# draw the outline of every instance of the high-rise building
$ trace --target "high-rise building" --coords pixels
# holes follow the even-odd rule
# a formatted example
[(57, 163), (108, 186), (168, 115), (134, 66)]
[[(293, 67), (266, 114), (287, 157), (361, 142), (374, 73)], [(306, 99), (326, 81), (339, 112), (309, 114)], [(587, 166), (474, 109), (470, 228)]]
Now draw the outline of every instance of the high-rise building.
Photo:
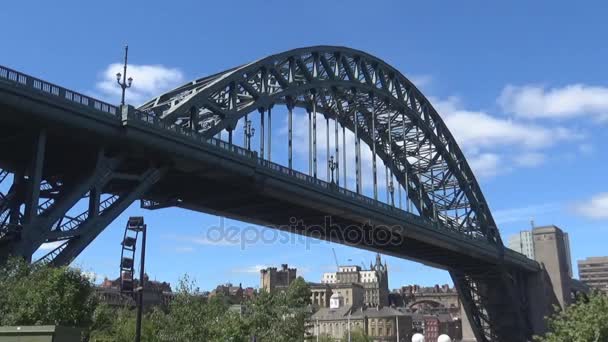
[(569, 304), (571, 300), (572, 281), (570, 276), (571, 262), (567, 260), (569, 247), (567, 245), (567, 239), (564, 232), (556, 226), (550, 225), (551, 226), (535, 227), (533, 230), (535, 260), (543, 264), (549, 276), (554, 292), (559, 303), (562, 308)]
[(534, 244), (531, 231), (520, 231), (519, 233), (510, 236), (508, 242), (508, 247), (513, 250), (525, 255), (529, 258), (534, 260), (535, 258), (534, 248)]
[(296, 279), (296, 275), (297, 271), (295, 268), (289, 268), (287, 264), (282, 264), (279, 270), (275, 267), (271, 267), (264, 269), (260, 271), (261, 277), (261, 281), (260, 288), (268, 292), (279, 291), (286, 290), (292, 282)]
[(578, 266), (579, 278), (583, 283), (592, 288), (602, 291), (608, 295), (608, 256), (603, 257), (589, 257), (584, 260), (578, 260)]
[[(518, 252), (525, 255), (531, 259), (536, 260), (536, 255), (533, 236), (533, 231), (535, 228), (531, 231), (525, 230), (513, 235), (509, 236), (508, 243), (508, 248)], [(566, 265), (568, 272), (569, 277), (572, 278), (573, 274), (569, 239), (568, 233), (564, 232), (562, 234), (558, 235), (563, 239), (563, 243), (565, 248)], [(540, 228), (544, 227), (537, 227)]]
[(361, 285), (364, 289), (364, 304), (371, 307), (376, 306), (387, 306), (389, 294), (388, 285), (388, 271), (386, 263), (382, 264), (380, 255), (377, 253), (375, 265), (370, 263), (370, 267), (367, 271), (358, 266), (339, 266), (337, 272), (332, 272), (324, 273), (320, 283), (332, 285), (337, 284), (353, 283)]

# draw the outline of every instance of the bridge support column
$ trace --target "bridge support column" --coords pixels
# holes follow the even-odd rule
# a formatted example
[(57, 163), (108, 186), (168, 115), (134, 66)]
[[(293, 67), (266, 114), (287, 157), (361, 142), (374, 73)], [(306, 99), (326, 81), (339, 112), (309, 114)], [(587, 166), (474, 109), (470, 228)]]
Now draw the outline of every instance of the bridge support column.
[(318, 171), (317, 164), (317, 126), (316, 119), (317, 115), (316, 106), (316, 94), (313, 94), (312, 111), (312, 157), (313, 173), (313, 177), (317, 179), (317, 169)]
[(117, 195), (112, 195), (115, 199), (105, 207), (100, 208), (96, 216), (94, 212), (89, 212), (86, 219), (78, 223), (69, 230), (53, 232), (49, 238), (54, 241), (65, 241), (58, 247), (41, 258), (39, 261), (44, 262), (48, 262), (56, 266), (68, 265), (119, 215), (132, 204), (135, 200), (140, 198), (161, 178), (165, 171), (164, 169), (149, 169), (139, 176), (134, 187), (130, 191)]
[(344, 126), (342, 126), (342, 152), (343, 160), (342, 165), (344, 184), (344, 188), (348, 190), (347, 170), (346, 159), (347, 161), (346, 152), (346, 137), (345, 130), (346, 130)]
[[(475, 340), (479, 342), (525, 342), (531, 340), (532, 330), (527, 317), (526, 303), (527, 293), (521, 291), (517, 284), (518, 272), (508, 272), (500, 268), (489, 270), (478, 269), (465, 271), (459, 270), (454, 270), (450, 272), (466, 314), (466, 319), (470, 324)], [(472, 338), (463, 334), (463, 338)]]
[(340, 169), (339, 160), (339, 151), (340, 153), (339, 146), (339, 124), (337, 118), (334, 121), (334, 130), (335, 150), (337, 166), (336, 167), (336, 185), (340, 187), (340, 178), (339, 173)]
[(272, 161), (271, 153), (272, 149), (272, 110), (272, 106), (269, 106), (268, 111), (268, 148), (267, 146), (268, 152), (268, 160), (271, 161)]
[(361, 175), (360, 152), (360, 138), (358, 134), (358, 113), (355, 109), (354, 116), (354, 123), (355, 145), (355, 157), (356, 179), (356, 191), (359, 195), (361, 192)]
[(371, 121), (372, 125), (371, 129), (372, 149), (372, 165), (373, 181), (373, 185), (374, 199), (378, 201), (378, 188), (377, 179), (376, 148), (376, 135), (375, 120), (376, 116), (373, 95), (370, 94), (371, 102), (371, 110), (372, 116)]
[(259, 145), (260, 153), (260, 157), (261, 159), (265, 159), (264, 149), (265, 141), (264, 137), (265, 135), (265, 129), (264, 120), (265, 112), (264, 108), (260, 108), (259, 110), (260, 116), (260, 147)]
[(293, 107), (294, 109), (293, 100), (290, 98), (287, 99), (288, 117), (288, 167), (293, 170), (293, 159), (292, 161), (293, 155), (292, 151), (293, 141)]

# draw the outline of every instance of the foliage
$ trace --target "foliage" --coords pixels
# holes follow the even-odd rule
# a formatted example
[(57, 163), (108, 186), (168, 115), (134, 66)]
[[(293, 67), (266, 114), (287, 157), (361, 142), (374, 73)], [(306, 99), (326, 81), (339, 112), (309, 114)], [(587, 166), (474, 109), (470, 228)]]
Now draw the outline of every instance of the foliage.
[(601, 342), (608, 341), (608, 296), (598, 293), (593, 293), (586, 298), (582, 297), (562, 311), (558, 312), (548, 319), (549, 332), (543, 337), (536, 336), (534, 341), (543, 342), (561, 342), (565, 341), (578, 342)]
[[(180, 283), (174, 297), (166, 310), (154, 309), (145, 315), (142, 328), (142, 340), (152, 342), (179, 341), (185, 342), (214, 341), (250, 342), (253, 335), (259, 341), (286, 342), (301, 341), (305, 335), (306, 323), (309, 317), (310, 289), (302, 278), (296, 279), (286, 291), (275, 293), (263, 292), (252, 300), (242, 304), (244, 309), (239, 312), (229, 310), (228, 300), (219, 296), (208, 299), (201, 297), (193, 281), (186, 276)], [(54, 268), (42, 265), (31, 265), (20, 259), (11, 259), (0, 271), (0, 325), (60, 325), (87, 328), (89, 342), (129, 342), (134, 340), (136, 313), (132, 307), (112, 308), (104, 304), (98, 304), (91, 283), (79, 270), (66, 267)]]
[(97, 304), (93, 292), (93, 286), (89, 279), (78, 270), (66, 267), (54, 268), (43, 265), (31, 265), (22, 259), (18, 258), (13, 258), (0, 268), (0, 325), (57, 325), (83, 327), (87, 327), (92, 324), (94, 312)]
[[(181, 280), (175, 295), (166, 312), (155, 310), (146, 315), (142, 329), (142, 340), (153, 342), (172, 341), (196, 342), (200, 341), (221, 342), (229, 341), (238, 342), (249, 342), (254, 335), (258, 341), (286, 342), (302, 340), (305, 332), (305, 323), (308, 317), (306, 308), (310, 302), (310, 290), (301, 277), (294, 282), (285, 293), (262, 293), (250, 302), (244, 303), (244, 314), (231, 311), (224, 298), (217, 296), (207, 300), (200, 296), (194, 283), (186, 277)], [(135, 315), (134, 310), (119, 309), (112, 314), (108, 314), (108, 308), (101, 305), (95, 314), (96, 320), (90, 342), (115, 341), (120, 342), (132, 341), (134, 336)]]
[[(362, 329), (358, 328), (359, 329), (353, 329), (351, 332), (351, 337), (350, 342), (370, 342), (372, 341)], [(346, 333), (345, 335), (342, 340), (342, 341), (347, 342), (349, 342), (348, 336)]]

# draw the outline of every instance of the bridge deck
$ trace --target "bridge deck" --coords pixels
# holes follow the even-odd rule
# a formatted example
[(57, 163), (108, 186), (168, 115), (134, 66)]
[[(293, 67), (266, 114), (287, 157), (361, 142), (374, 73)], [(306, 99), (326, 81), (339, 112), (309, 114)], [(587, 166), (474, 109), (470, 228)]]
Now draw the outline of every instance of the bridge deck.
[[(503, 262), (512, 267), (529, 271), (538, 271), (538, 263), (506, 248), (503, 260), (498, 250), (487, 241), (477, 239), (391, 206), (260, 158), (253, 152), (176, 127), (167, 127), (156, 118), (130, 108), (121, 113), (119, 108), (0, 66), (0, 135), (4, 141), (0, 146), (0, 167), (10, 170), (22, 169), (26, 163), (29, 137), (42, 127), (46, 127), (49, 135), (45, 171), (50, 173), (66, 169), (75, 174), (84, 165), (89, 163), (100, 147), (128, 155), (129, 163), (135, 167), (151, 162), (170, 166), (164, 178), (145, 196), (149, 207), (175, 206), (215, 214), (296, 233), (347, 244), (448, 269), (453, 267), (482, 268)], [(388, 237), (392, 242), (376, 239), (372, 241), (354, 233), (345, 235), (348, 226), (362, 227), (367, 223), (374, 227), (377, 234)], [(304, 221), (302, 227), (293, 227), (291, 218)], [(327, 217), (331, 217), (332, 227), (328, 226)], [(120, 188), (109, 190), (120, 192)]]

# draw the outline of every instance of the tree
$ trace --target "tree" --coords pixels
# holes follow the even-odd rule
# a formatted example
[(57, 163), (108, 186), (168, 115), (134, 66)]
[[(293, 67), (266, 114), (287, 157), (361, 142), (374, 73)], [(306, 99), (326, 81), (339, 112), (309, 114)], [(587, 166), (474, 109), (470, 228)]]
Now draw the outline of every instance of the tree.
[(535, 336), (535, 341), (540, 342), (561, 342), (565, 341), (578, 342), (601, 342), (608, 341), (608, 296), (598, 293), (592, 293), (587, 298), (581, 297), (574, 303), (569, 306), (564, 310), (558, 312), (547, 320), (549, 331), (545, 336)]
[[(371, 340), (363, 330), (359, 328), (351, 330), (351, 337), (350, 342), (370, 342)], [(342, 341), (347, 342), (349, 342), (348, 337), (348, 333), (346, 333), (344, 337), (343, 336)]]
[(93, 294), (93, 286), (91, 282), (80, 270), (66, 267), (55, 268), (44, 265), (31, 265), (22, 259), (18, 258), (13, 258), (0, 268), (0, 325), (61, 325), (87, 328), (92, 324), (93, 316), (97, 303)]

